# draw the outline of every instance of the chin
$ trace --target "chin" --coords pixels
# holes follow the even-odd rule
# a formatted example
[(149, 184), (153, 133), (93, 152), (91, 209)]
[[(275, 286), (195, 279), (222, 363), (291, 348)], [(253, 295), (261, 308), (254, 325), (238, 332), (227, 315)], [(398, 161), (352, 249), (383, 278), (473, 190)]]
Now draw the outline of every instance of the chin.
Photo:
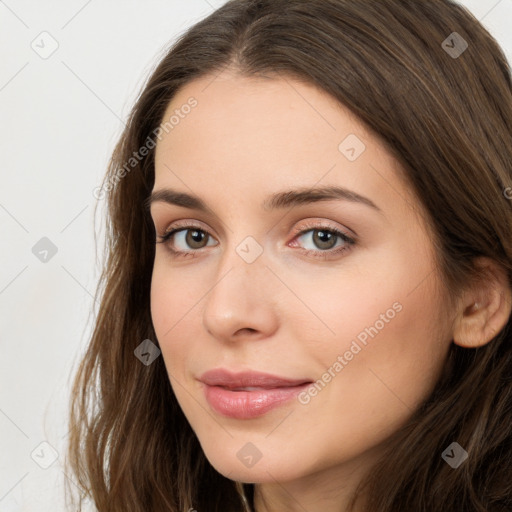
[(282, 453), (273, 451), (271, 455), (258, 454), (254, 446), (249, 443), (234, 443), (237, 447), (225, 446), (223, 450), (219, 451), (222, 447), (218, 445), (210, 449), (202, 447), (206, 457), (215, 470), (230, 480), (246, 483), (275, 483), (275, 481), (283, 482), (299, 478), (305, 474), (305, 468), (300, 466), (300, 459), (295, 461), (291, 460)]

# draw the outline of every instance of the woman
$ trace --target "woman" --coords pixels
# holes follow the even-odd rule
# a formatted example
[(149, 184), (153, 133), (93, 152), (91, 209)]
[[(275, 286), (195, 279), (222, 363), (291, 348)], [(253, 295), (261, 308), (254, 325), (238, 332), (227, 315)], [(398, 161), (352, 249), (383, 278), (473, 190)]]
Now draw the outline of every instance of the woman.
[(90, 345), (76, 377), (72, 398), (70, 462), (80, 486), (100, 511), (353, 511), (358, 512), (511, 511), (512, 505), (512, 343), (510, 321), (512, 302), (512, 87), (509, 65), (497, 43), (469, 12), (452, 1), (342, 0), (232, 0), (183, 34), (154, 71), (134, 107), (99, 193), (108, 195), (107, 261), (103, 272), (101, 305)]

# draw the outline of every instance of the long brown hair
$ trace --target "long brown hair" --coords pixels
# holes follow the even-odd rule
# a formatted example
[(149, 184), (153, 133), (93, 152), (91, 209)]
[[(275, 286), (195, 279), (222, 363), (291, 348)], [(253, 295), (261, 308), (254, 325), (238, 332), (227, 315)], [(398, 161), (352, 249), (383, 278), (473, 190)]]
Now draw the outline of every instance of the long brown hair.
[[(487, 255), (505, 268), (512, 288), (512, 200), (512, 119), (512, 87), (509, 63), (495, 40), (467, 9), (449, 0), (231, 0), (180, 36), (150, 76), (132, 110), (125, 130), (115, 148), (103, 186), (108, 206), (105, 261), (97, 291), (100, 304), (90, 344), (76, 375), (71, 398), (69, 463), (84, 497), (89, 497), (100, 512), (182, 512), (194, 508), (200, 512), (243, 511), (242, 486), (252, 502), (253, 486), (237, 484), (221, 475), (209, 464), (173, 393), (161, 356), (147, 367), (134, 356), (134, 350), (146, 338), (158, 345), (151, 319), (149, 297), (154, 256), (154, 226), (144, 204), (154, 185), (154, 149), (127, 169), (126, 162), (156, 134), (167, 106), (178, 90), (195, 78), (216, 73), (229, 66), (245, 76), (290, 77), (318, 86), (356, 114), (400, 162), (405, 178), (426, 212), (449, 301), (477, 277), (474, 258)], [(445, 372), (429, 398), (393, 438), (389, 451), (361, 485), (369, 497), (367, 512), (512, 511), (512, 335), (510, 317), (506, 326), (485, 346), (471, 350), (452, 344)], [(471, 455), (456, 471), (441, 458), (442, 451), (455, 440)]]

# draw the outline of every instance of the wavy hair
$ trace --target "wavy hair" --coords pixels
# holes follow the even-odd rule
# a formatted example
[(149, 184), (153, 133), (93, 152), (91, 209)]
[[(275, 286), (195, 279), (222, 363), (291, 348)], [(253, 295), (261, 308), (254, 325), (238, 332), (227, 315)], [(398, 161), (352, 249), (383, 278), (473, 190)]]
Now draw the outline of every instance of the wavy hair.
[[(512, 83), (509, 63), (496, 41), (467, 9), (450, 0), (231, 0), (184, 32), (174, 43), (152, 71), (136, 101), (114, 151), (103, 184), (107, 207), (104, 262), (96, 293), (99, 303), (91, 338), (77, 370), (70, 399), (70, 434), (67, 460), (81, 491), (72, 503), (80, 511), (87, 497), (100, 512), (186, 512), (193, 507), (200, 512), (232, 512), (253, 509), (253, 485), (234, 482), (221, 475), (209, 464), (172, 391), (162, 358), (145, 367), (134, 355), (134, 349), (146, 338), (157, 343), (150, 312), (150, 290), (156, 232), (145, 204), (154, 184), (154, 148), (126, 171), (126, 162), (157, 133), (167, 106), (179, 89), (198, 77), (217, 74), (229, 66), (244, 76), (289, 77), (317, 86), (353, 112), (381, 140), (400, 163), (403, 176), (427, 213), (436, 255), (449, 300), (480, 277), (474, 259), (486, 255), (504, 267), (512, 287), (512, 133)], [(452, 344), (443, 374), (430, 396), (393, 437), (387, 454), (372, 470), (359, 489), (369, 496), (367, 512), (510, 512), (512, 508), (512, 333), (510, 320), (487, 345), (472, 350)], [(470, 453), (469, 459), (455, 471), (441, 459), (441, 453), (454, 439)], [(456, 48), (454, 37), (463, 38), (469, 46), (458, 56), (448, 50)]]

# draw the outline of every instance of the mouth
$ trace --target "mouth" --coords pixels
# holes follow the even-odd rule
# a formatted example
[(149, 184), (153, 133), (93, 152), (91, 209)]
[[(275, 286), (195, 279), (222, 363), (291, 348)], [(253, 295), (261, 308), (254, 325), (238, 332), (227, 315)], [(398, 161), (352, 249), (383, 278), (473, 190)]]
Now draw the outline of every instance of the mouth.
[(225, 369), (215, 369), (206, 372), (198, 379), (205, 384), (211, 386), (218, 386), (232, 390), (246, 390), (249, 388), (262, 389), (272, 389), (286, 387), (292, 387), (313, 382), (309, 379), (293, 379), (260, 372), (248, 371), (235, 373)]
[(204, 373), (198, 380), (203, 383), (205, 396), (208, 403), (214, 411), (224, 416), (237, 419), (252, 419), (263, 415), (275, 408), (283, 405), (309, 386), (313, 382), (309, 379), (292, 379), (259, 372), (247, 372), (233, 373), (224, 369), (216, 369)]

